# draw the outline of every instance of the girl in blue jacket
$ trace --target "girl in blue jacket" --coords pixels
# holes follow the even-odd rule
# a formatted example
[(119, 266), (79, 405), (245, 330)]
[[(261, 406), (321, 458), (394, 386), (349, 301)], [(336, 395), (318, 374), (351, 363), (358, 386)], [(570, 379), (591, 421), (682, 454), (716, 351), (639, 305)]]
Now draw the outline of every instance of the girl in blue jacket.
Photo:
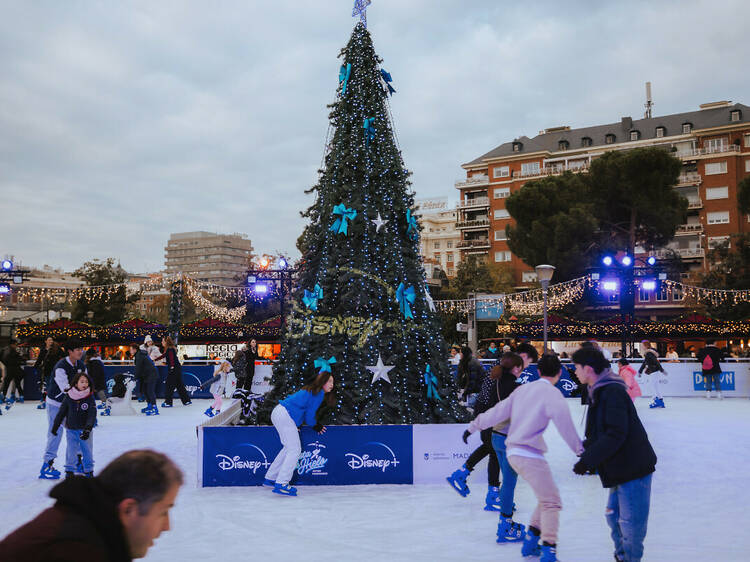
[(281, 495), (296, 496), (297, 492), (296, 488), (289, 485), (301, 451), (301, 444), (298, 429), (304, 422), (320, 434), (325, 433), (325, 427), (316, 421), (316, 413), (325, 398), (328, 405), (332, 405), (334, 401), (332, 391), (334, 384), (334, 379), (331, 372), (321, 372), (310, 384), (303, 386), (301, 390), (280, 401), (271, 413), (271, 421), (279, 434), (283, 447), (276, 457), (265, 475), (264, 485), (273, 486), (273, 492)]
[(65, 420), (67, 446), (65, 467), (66, 477), (72, 477), (76, 469), (78, 452), (80, 451), (82, 458), (83, 469), (86, 476), (92, 479), (94, 466), (93, 451), (93, 438), (91, 434), (96, 421), (97, 410), (89, 378), (85, 373), (77, 373), (71, 382), (71, 386), (61, 405), (50, 432), (56, 436), (60, 426)]

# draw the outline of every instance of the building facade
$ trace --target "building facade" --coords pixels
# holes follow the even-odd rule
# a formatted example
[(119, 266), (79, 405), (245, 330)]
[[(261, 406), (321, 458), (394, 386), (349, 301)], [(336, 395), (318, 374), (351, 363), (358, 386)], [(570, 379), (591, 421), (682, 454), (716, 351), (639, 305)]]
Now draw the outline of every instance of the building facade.
[(252, 244), (245, 234), (222, 234), (200, 231), (171, 234), (165, 250), (165, 270), (167, 274), (185, 273), (198, 280), (219, 285), (230, 286), (237, 284), (237, 279), (244, 276), (253, 250)]
[(468, 176), (455, 184), (460, 196), (456, 226), (462, 233), (460, 244), (462, 255), (477, 254), (480, 259), (512, 264), (518, 286), (536, 281), (533, 264), (524, 264), (508, 247), (505, 227), (512, 222), (504, 201), (528, 181), (566, 171), (580, 172), (588, 169), (592, 160), (608, 151), (648, 146), (664, 146), (683, 161), (683, 169), (675, 189), (689, 200), (687, 222), (679, 227), (673, 240), (664, 248), (649, 252), (658, 258), (666, 258), (672, 250), (694, 271), (706, 271), (706, 251), (732, 234), (746, 232), (750, 227), (750, 216), (740, 216), (737, 200), (737, 184), (750, 174), (750, 107), (729, 102), (714, 102), (701, 105), (698, 111), (639, 119), (624, 117), (620, 122), (576, 129), (567, 126), (545, 129), (533, 138), (521, 137), (505, 143), (463, 166)]
[(457, 208), (445, 198), (419, 200), (415, 202), (417, 209), (416, 213), (422, 228), (420, 235), (420, 253), (422, 257), (428, 279), (433, 277), (437, 268), (445, 272), (448, 277), (454, 276), (461, 256), (460, 247), (461, 234), (457, 227)]

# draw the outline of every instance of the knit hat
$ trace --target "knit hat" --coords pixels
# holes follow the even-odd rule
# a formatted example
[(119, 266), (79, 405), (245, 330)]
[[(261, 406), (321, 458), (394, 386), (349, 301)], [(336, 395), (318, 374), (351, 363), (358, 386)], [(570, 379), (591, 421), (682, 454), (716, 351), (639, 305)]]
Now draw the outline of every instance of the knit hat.
[(144, 343), (153, 343), (152, 337), (150, 335), (146, 335), (144, 339)]

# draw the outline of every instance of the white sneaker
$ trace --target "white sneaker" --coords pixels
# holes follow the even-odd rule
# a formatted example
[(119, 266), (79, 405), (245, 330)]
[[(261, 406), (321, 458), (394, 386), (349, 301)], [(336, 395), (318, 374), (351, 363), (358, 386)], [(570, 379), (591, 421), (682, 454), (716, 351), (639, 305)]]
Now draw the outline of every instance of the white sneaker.
[(706, 399), (710, 399), (711, 397), (711, 391), (706, 391), (705, 393), (705, 397)]
[(719, 400), (723, 400), (723, 396), (721, 391), (720, 391), (717, 393), (718, 397)]

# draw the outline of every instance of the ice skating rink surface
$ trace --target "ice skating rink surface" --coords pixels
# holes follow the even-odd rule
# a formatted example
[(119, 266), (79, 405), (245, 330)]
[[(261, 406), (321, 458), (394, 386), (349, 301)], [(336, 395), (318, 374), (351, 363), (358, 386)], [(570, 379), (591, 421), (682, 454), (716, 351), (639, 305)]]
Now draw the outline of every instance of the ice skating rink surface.
[[(147, 447), (168, 453), (182, 468), (187, 478), (172, 512), (172, 530), (162, 535), (146, 557), (147, 561), (262, 560), (316, 561), (342, 560), (371, 561), (522, 561), (519, 544), (495, 544), (497, 514), (483, 510), (486, 487), (486, 460), (473, 472), (469, 480), (472, 493), (463, 499), (447, 485), (405, 486), (302, 487), (298, 498), (279, 497), (266, 488), (198, 488), (196, 484), (196, 427), (210, 401), (196, 400), (191, 406), (162, 409), (159, 417), (104, 417), (93, 433), (96, 471), (124, 450)], [(651, 509), (644, 561), (747, 561), (750, 542), (750, 400), (739, 398), (720, 401), (697, 398), (666, 398), (667, 409), (649, 410), (647, 397), (635, 402), (659, 459), (653, 481)], [(44, 445), (47, 414), (30, 403), (14, 406), (0, 418), (0, 434), (4, 452), (0, 458), (3, 484), (0, 488), (0, 538), (51, 505), (48, 490), (57, 482), (37, 479)], [(548, 457), (563, 499), (558, 555), (565, 562), (608, 561), (613, 559), (609, 530), (603, 517), (607, 494), (596, 476), (575, 476), (571, 469), (575, 459), (551, 425), (545, 436), (549, 447)], [(530, 489), (520, 478), (516, 491), (517, 521), (526, 524), (536, 502)], [(583, 408), (576, 400), (568, 401), (580, 433)], [(55, 467), (63, 469), (64, 440)]]

